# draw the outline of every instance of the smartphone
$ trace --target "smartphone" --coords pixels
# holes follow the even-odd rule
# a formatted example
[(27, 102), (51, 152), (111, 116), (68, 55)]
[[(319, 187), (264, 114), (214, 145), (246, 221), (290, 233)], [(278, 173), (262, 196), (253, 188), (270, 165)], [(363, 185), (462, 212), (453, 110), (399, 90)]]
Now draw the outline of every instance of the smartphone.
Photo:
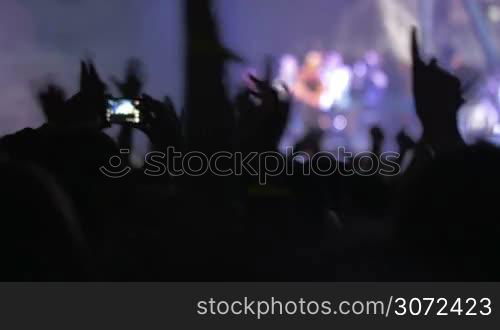
[(107, 103), (106, 117), (109, 123), (132, 123), (137, 124), (141, 122), (141, 113), (139, 109), (141, 102), (139, 99), (113, 98), (108, 98)]

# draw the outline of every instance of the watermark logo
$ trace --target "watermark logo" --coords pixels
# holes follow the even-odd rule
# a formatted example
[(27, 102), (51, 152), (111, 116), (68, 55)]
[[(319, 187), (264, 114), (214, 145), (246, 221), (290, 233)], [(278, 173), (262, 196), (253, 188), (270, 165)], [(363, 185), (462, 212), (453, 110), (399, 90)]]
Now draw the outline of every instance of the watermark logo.
[(106, 166), (101, 166), (99, 169), (102, 174), (108, 177), (113, 179), (122, 178), (128, 175), (133, 169), (129, 166), (124, 166), (123, 155), (127, 155), (130, 154), (130, 150), (126, 149), (121, 149), (120, 152), (121, 157), (117, 155), (110, 157)]
[[(248, 176), (257, 177), (260, 184), (264, 185), (270, 177), (283, 176), (292, 176), (299, 171), (303, 175), (328, 176), (335, 173), (345, 176), (371, 176), (375, 175), (390, 176), (398, 175), (401, 169), (398, 161), (401, 156), (396, 152), (387, 152), (377, 155), (371, 152), (364, 152), (355, 154), (346, 150), (342, 147), (338, 148), (336, 152), (320, 152), (312, 154), (301, 151), (296, 152), (290, 147), (283, 153), (270, 151), (266, 152), (246, 152), (248, 153), (221, 151), (210, 155), (197, 151), (192, 151), (184, 154), (177, 151), (172, 147), (165, 152), (155, 151), (145, 154), (143, 171), (146, 176), (158, 177), (167, 175), (172, 177), (176, 177), (185, 175), (195, 177), (202, 176), (208, 174), (221, 177), (234, 176)], [(123, 162), (123, 156), (131, 153), (126, 149), (122, 149), (119, 156), (112, 156), (109, 160), (107, 165), (101, 167), (100, 171), (109, 178), (123, 178), (133, 170)]]

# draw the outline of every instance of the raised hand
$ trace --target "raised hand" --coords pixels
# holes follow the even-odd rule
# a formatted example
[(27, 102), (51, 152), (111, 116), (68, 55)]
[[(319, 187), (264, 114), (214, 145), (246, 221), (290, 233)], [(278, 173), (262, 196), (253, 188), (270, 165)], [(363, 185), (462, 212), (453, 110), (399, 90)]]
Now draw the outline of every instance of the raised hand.
[(40, 105), (51, 128), (59, 130), (74, 130), (75, 128), (92, 129), (100, 129), (107, 126), (105, 118), (106, 96), (106, 86), (100, 78), (94, 65), (91, 61), (81, 61), (80, 84), (80, 91), (67, 101), (65, 92), (63, 88), (54, 83), (49, 83), (37, 92), (37, 98)]
[(105, 110), (106, 112), (106, 101), (107, 97), (106, 92), (107, 87), (99, 76), (95, 67), (94, 63), (89, 60), (81, 62), (80, 85), (80, 91), (68, 100), (66, 104), (67, 111), (70, 111), (69, 122), (72, 126), (81, 126), (92, 129), (101, 129), (110, 125), (106, 122)]
[(457, 126), (457, 113), (460, 107), (464, 102), (462, 95), (461, 83), (459, 79), (438, 66), (436, 59), (432, 59), (429, 64), (425, 63), (420, 55), (417, 37), (417, 31), (413, 28), (411, 48), (413, 63), (413, 90), (417, 114), (419, 117), (423, 126), (423, 131), (422, 142), (438, 152), (446, 151), (455, 149), (463, 145)]
[(185, 98), (184, 107), (186, 143), (189, 150), (203, 151), (208, 155), (215, 152), (232, 150), (234, 146), (235, 125), (234, 110), (228, 95), (225, 83), (226, 64), (235, 58), (234, 54), (225, 47), (220, 37), (217, 21), (213, 7), (213, 1), (209, 0), (184, 0), (186, 36), (185, 49)]
[(396, 140), (399, 146), (399, 156), (398, 161), (401, 167), (401, 164), (402, 166), (405, 159), (405, 157), (408, 152), (416, 147), (416, 143), (408, 136), (404, 130), (401, 130), (396, 137)]
[(409, 150), (415, 147), (415, 142), (408, 136), (404, 130), (401, 130), (398, 134), (396, 138), (397, 141), (399, 146), (401, 155), (403, 155)]
[(132, 59), (128, 61), (124, 81), (119, 81), (117, 78), (113, 77), (112, 80), (114, 84), (121, 93), (124, 98), (134, 99), (140, 97), (142, 92), (144, 77), (141, 62), (137, 59)]
[(101, 97), (106, 92), (107, 87), (100, 77), (96, 69), (95, 64), (90, 60), (81, 62), (80, 87), (80, 94), (82, 94), (86, 97)]
[[(111, 78), (113, 83), (120, 92), (123, 97), (129, 99), (136, 99), (140, 97), (143, 85), (143, 75), (141, 62), (137, 59), (132, 59), (128, 61), (125, 74), (125, 77), (123, 81), (118, 80), (115, 76)], [(132, 148), (133, 130), (131, 126), (127, 125), (122, 125), (118, 137), (118, 143), (121, 149), (125, 149), (129, 150)]]
[(137, 128), (143, 131), (150, 139), (154, 147), (163, 151), (169, 147), (175, 147), (177, 151), (183, 148), (181, 123), (177, 115), (173, 103), (167, 95), (163, 103), (154, 99), (150, 96), (146, 94), (142, 94), (140, 109), (141, 111), (141, 122), (135, 126)]
[(280, 93), (276, 88), (272, 86), (271, 79), (272, 75), (271, 68), (271, 59), (266, 60), (266, 70), (263, 81), (254, 76), (250, 76), (251, 81), (255, 84), (255, 91), (247, 90), (240, 94), (238, 101), (238, 106), (240, 110), (240, 118), (239, 122), (242, 135), (242, 143), (244, 149), (254, 149), (251, 151), (260, 151), (275, 150), (286, 126), (290, 108), (290, 98), (286, 86), (279, 86), (283, 89)]
[(51, 124), (53, 123), (57, 124), (66, 121), (66, 117), (67, 115), (65, 103), (66, 103), (66, 96), (65, 92), (63, 88), (53, 83), (49, 83), (40, 89), (37, 93), (37, 98), (40, 105), (46, 118), (47, 122)]
[(383, 130), (379, 127), (375, 126), (371, 128), (370, 132), (372, 139), (372, 151), (375, 155), (380, 156), (384, 139), (385, 138)]

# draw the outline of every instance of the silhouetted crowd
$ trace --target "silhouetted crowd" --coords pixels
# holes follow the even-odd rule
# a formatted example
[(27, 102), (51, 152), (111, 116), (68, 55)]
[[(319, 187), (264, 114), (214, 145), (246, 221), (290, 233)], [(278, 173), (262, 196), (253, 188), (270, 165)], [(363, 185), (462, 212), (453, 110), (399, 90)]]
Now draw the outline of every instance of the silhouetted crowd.
[[(117, 142), (102, 131), (110, 125), (106, 118), (107, 87), (91, 61), (82, 61), (79, 93), (68, 97), (62, 87), (52, 83), (40, 90), (38, 100), (47, 122), (37, 129), (27, 128), (0, 139), (1, 193), (2, 218), (0, 236), (2, 270), (0, 279), (7, 281), (380, 281), (438, 281), (500, 280), (500, 268), (494, 260), (500, 249), (500, 222), (497, 218), (497, 190), (500, 185), (500, 152), (489, 144), (465, 145), (457, 128), (456, 113), (463, 103), (460, 80), (440, 67), (435, 60), (425, 63), (419, 53), (416, 31), (412, 32), (413, 88), (416, 112), (424, 128), (420, 141), (413, 141), (402, 132), (398, 137), (400, 155), (396, 161), (405, 169), (396, 175), (352, 175), (303, 173), (304, 166), (322, 167), (326, 159), (319, 157), (312, 164), (288, 157), (285, 162), (294, 162), (292, 175), (270, 176), (264, 185), (250, 172), (223, 176), (208, 172), (201, 175), (159, 176), (145, 175), (146, 165), (121, 178), (109, 178), (100, 169), (114, 156), (119, 156), (123, 164), (130, 162), (129, 155), (119, 151), (131, 148), (132, 130), (141, 130), (149, 139), (152, 151), (166, 152), (169, 147), (182, 152), (197, 151), (209, 156), (219, 152), (262, 153), (275, 152), (286, 125), (290, 108), (290, 98), (283, 98), (270, 81), (269, 67), (264, 77), (250, 76), (253, 87), (244, 87), (235, 99), (230, 99), (224, 82), (225, 64), (241, 59), (221, 44), (210, 1), (188, 0), (185, 6), (186, 31), (185, 98), (180, 118), (169, 99), (157, 101), (143, 92), (139, 62), (130, 61), (124, 80), (114, 82), (124, 98), (142, 100), (142, 119), (140, 123), (122, 125)], [(322, 132), (311, 132), (295, 148), (307, 154), (321, 152), (318, 143)], [(376, 126), (372, 131), (373, 145), (370, 155), (380, 156), (384, 135)], [(222, 169), (232, 166), (222, 161), (217, 164)], [(343, 166), (362, 166), (354, 161)]]

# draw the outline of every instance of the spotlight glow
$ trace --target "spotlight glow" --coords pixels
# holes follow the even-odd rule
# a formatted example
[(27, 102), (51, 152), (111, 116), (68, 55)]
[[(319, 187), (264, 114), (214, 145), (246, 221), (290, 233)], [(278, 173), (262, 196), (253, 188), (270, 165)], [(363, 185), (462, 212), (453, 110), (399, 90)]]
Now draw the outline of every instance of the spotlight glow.
[(347, 118), (343, 115), (338, 115), (334, 118), (333, 122), (333, 126), (336, 130), (341, 131), (342, 131), (346, 128), (348, 123)]

